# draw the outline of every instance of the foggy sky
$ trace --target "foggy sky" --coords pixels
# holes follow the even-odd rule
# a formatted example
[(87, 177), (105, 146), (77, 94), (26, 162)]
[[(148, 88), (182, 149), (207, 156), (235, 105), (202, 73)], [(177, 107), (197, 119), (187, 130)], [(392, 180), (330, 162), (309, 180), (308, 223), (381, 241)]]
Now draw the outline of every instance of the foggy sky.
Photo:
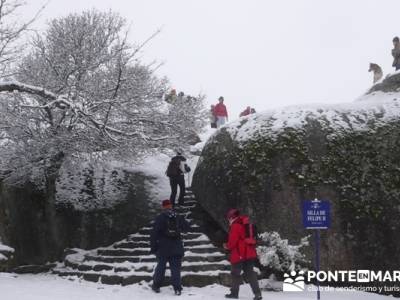
[[(248, 104), (260, 111), (294, 104), (315, 103), (335, 103), (352, 101), (370, 87), (373, 75), (367, 72), (370, 61), (378, 63), (386, 74), (393, 71), (391, 53), (393, 36), (400, 35), (400, 1), (394, 0), (221, 0), (51, 0), (34, 26), (42, 31), (48, 19), (92, 8), (117, 11), (128, 20), (131, 25), (130, 42), (141, 42), (159, 28), (163, 28), (161, 34), (147, 46), (142, 54), (142, 59), (147, 62), (154, 60), (165, 63), (158, 71), (159, 75), (169, 77), (172, 87), (190, 94), (206, 93), (208, 104), (215, 102), (220, 95), (225, 97), (231, 119), (235, 118)], [(40, 0), (28, 0), (23, 13), (24, 18), (30, 16), (46, 1)]]

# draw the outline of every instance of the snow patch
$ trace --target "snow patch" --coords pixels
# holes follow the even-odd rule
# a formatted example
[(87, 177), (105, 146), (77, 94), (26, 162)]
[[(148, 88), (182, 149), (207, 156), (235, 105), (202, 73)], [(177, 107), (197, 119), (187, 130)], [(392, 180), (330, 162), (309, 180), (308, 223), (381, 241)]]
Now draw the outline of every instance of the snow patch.
[(8, 246), (3, 244), (0, 238), (0, 262), (4, 262), (8, 261), (15, 251), (14, 249)]

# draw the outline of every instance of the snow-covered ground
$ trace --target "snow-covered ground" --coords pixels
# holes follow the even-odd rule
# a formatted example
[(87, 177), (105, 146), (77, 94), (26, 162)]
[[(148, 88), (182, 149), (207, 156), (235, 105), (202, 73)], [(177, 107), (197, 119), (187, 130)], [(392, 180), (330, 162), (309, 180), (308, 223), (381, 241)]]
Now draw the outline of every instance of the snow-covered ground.
[[(124, 287), (120, 286), (111, 286), (76, 280), (72, 281), (53, 275), (46, 274), (42, 275), (17, 275), (6, 273), (0, 273), (0, 299), (5, 300), (86, 300), (94, 299), (99, 300), (137, 300), (141, 299), (152, 300), (160, 299), (167, 300), (177, 299), (171, 287), (165, 287), (161, 289), (161, 294), (154, 294), (147, 283), (133, 285)], [(204, 300), (213, 299), (224, 299), (224, 294), (228, 292), (228, 288), (217, 285), (213, 285), (202, 288), (184, 288), (182, 295), (179, 299)], [(380, 300), (387, 299), (388, 297), (370, 293), (356, 292), (347, 292), (337, 291), (322, 293), (322, 299), (327, 300), (340, 299), (353, 300), (357, 299), (370, 300)], [(295, 300), (316, 299), (316, 292), (263, 292), (263, 298), (266, 300)], [(240, 299), (249, 300), (253, 298), (250, 288), (246, 285), (241, 288), (240, 295)]]
[(168, 164), (170, 160), (174, 153), (171, 150), (171, 158), (169, 155), (162, 153), (155, 154), (147, 157), (143, 160), (142, 164), (136, 165), (132, 167), (132, 171), (138, 171), (142, 172), (148, 176), (152, 176), (155, 180), (149, 183), (149, 188), (155, 201), (160, 201), (164, 199), (168, 199), (170, 195), (171, 191), (169, 183), (169, 178), (165, 174)]
[[(149, 183), (153, 198), (157, 201), (164, 199), (169, 199), (171, 191), (169, 179), (165, 174), (167, 168), (170, 160), (175, 154), (172, 150), (169, 155), (161, 153), (150, 156), (144, 159), (143, 163), (134, 167), (133, 170), (140, 171), (149, 176), (150, 176), (156, 179), (151, 183)], [(191, 167), (191, 172), (185, 175), (186, 186), (190, 186), (192, 179), (193, 174), (199, 158), (198, 156), (189, 155), (189, 153), (184, 153), (184, 156), (188, 159), (187, 164)]]

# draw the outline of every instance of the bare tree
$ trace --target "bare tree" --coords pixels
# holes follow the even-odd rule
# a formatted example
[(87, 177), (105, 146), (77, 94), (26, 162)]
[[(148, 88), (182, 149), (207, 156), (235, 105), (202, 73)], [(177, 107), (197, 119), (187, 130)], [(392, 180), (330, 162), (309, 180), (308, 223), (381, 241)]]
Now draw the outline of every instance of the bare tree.
[(92, 10), (51, 21), (45, 34), (34, 39), (32, 51), (19, 64), (17, 81), (0, 83), (0, 92), (6, 92), (1, 97), (0, 118), (1, 142), (6, 150), (2, 157), (3, 163), (2, 167), (13, 170), (33, 170), (32, 166), (43, 166), (50, 168), (65, 155), (87, 155), (128, 157), (137, 156), (157, 148), (174, 147), (181, 144), (188, 130), (187, 123), (179, 122), (177, 114), (170, 114), (170, 107), (161, 99), (167, 87), (167, 79), (157, 78), (149, 67), (138, 62), (136, 55), (151, 38), (140, 45), (132, 46), (128, 43), (125, 21), (121, 16), (112, 12), (105, 13)]
[(19, 0), (0, 0), (0, 77), (3, 78), (13, 75), (10, 68), (20, 54), (23, 45), (21, 38), (26, 31), (28, 30), (30, 26), (37, 18), (44, 7), (37, 12), (33, 18), (27, 21), (21, 21), (18, 15), (19, 8), (21, 8), (25, 3)]
[(208, 112), (205, 108), (205, 102), (204, 104), (205, 96), (203, 95), (199, 95), (195, 97), (188, 95), (184, 96), (182, 91), (171, 104), (169, 111), (169, 118), (177, 121), (175, 121), (179, 127), (183, 128), (183, 135), (185, 136), (185, 140), (196, 141), (197, 136), (201, 129), (205, 127), (208, 116)]

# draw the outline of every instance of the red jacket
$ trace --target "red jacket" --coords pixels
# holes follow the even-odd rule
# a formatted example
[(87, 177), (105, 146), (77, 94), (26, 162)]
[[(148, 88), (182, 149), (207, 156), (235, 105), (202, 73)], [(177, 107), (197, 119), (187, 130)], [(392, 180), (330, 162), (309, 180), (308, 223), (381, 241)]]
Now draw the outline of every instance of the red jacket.
[(245, 229), (242, 223), (242, 217), (239, 216), (231, 225), (230, 228), (228, 240), (226, 247), (230, 252), (230, 260), (231, 264), (235, 264), (243, 261), (255, 259), (257, 258), (257, 254), (255, 245), (249, 245), (244, 241), (245, 237)]
[(214, 115), (221, 117), (228, 117), (228, 115), (226, 107), (223, 103), (219, 103), (215, 106), (214, 111)]
[(240, 113), (240, 117), (250, 115), (251, 114), (251, 110), (249, 107), (248, 109), (246, 108), (245, 110)]

